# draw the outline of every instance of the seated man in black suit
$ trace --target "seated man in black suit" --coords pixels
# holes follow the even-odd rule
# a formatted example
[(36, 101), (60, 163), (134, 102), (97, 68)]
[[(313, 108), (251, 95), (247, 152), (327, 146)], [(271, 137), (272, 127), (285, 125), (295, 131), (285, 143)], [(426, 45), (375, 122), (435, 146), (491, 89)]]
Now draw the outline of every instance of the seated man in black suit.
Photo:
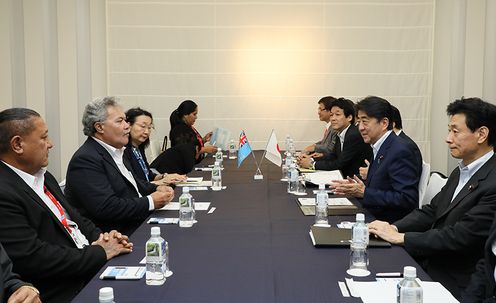
[(331, 102), (331, 116), (330, 120), (332, 129), (337, 133), (337, 138), (331, 153), (326, 156), (320, 158), (314, 159), (308, 156), (300, 157), (298, 163), (301, 167), (308, 168), (313, 168), (319, 170), (340, 170), (344, 177), (352, 177), (358, 175), (360, 166), (364, 163), (364, 160), (372, 158), (372, 150), (370, 146), (363, 141), (363, 139), (354, 123), (355, 115), (354, 105), (352, 101), (342, 98), (340, 98)]
[(468, 285), (470, 275), (474, 272), (476, 263), (483, 255), (483, 250), (496, 209), (496, 157), (493, 150), (496, 144), (496, 106), (475, 98), (455, 100), (448, 105), (447, 112), (450, 117), (446, 141), (453, 157), (460, 160), (459, 165), (451, 174), (442, 190), (432, 199), (431, 203), (415, 210), (404, 218), (391, 225), (386, 222), (376, 221), (369, 224), (369, 232), (394, 244), (402, 245), (422, 266), (433, 279), (442, 283), (456, 297), (460, 297), (460, 291)]
[(495, 274), (496, 264), (496, 217), (495, 217), (486, 242), (484, 250), (484, 257), (478, 261), (475, 272), (471, 277), (470, 282), (466, 289), (462, 292), (461, 301), (463, 303), (496, 303), (496, 278)]
[(85, 284), (111, 257), (132, 251), (132, 244), (127, 242), (127, 237), (115, 231), (103, 234), (92, 222), (82, 216), (75, 210), (67, 202), (55, 179), (45, 168), (48, 164), (48, 151), (53, 146), (48, 136), (47, 126), (37, 112), (28, 109), (14, 108), (0, 112), (0, 240), (13, 263), (13, 270), (38, 288), (43, 302), (69, 302)]
[(88, 136), (87, 140), (75, 153), (69, 163), (66, 179), (65, 193), (71, 204), (103, 230), (118, 229), (130, 235), (154, 209), (160, 208), (173, 199), (174, 191), (168, 186), (162, 185), (158, 186), (140, 179), (134, 176), (126, 157), (123, 157), (124, 150), (129, 138), (129, 125), (125, 119), (125, 114), (123, 110), (113, 97), (105, 97), (94, 100), (87, 105), (84, 111), (82, 120), (84, 129), (84, 134)]
[(0, 243), (0, 302), (5, 302), (12, 303), (16, 302), (33, 303), (40, 303), (39, 292), (37, 289), (30, 284), (20, 280), (18, 275), (12, 272), (12, 263), (5, 251), (2, 245)]
[(395, 135), (392, 131), (392, 111), (390, 103), (386, 100), (375, 96), (369, 96), (357, 103), (357, 115), (359, 122), (359, 130), (364, 142), (370, 144), (373, 150), (373, 159), (365, 182), (355, 176), (346, 180), (337, 180), (330, 185), (336, 193), (361, 198), (360, 202), (364, 208), (368, 209), (374, 217), (389, 222), (393, 222), (405, 216), (418, 206), (418, 185), (420, 177), (414, 163), (414, 152), (403, 139)]

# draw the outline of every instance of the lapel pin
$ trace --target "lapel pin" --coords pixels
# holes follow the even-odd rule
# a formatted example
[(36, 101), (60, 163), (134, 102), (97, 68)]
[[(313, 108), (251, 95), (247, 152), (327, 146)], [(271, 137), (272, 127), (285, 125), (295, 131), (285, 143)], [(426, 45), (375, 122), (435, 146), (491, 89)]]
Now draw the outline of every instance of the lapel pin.
[(469, 191), (473, 191), (474, 190), (478, 187), (478, 183), (476, 182), (477, 183), (470, 184), (468, 188)]

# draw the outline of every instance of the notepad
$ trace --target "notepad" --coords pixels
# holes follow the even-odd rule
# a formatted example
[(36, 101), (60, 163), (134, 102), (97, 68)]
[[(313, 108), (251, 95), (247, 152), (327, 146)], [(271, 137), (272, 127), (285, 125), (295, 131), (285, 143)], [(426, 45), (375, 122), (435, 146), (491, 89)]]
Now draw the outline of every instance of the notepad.
[[(328, 200), (328, 206), (353, 206), (353, 204), (349, 199), (345, 198), (331, 198), (329, 199)], [(315, 206), (315, 198), (298, 198), (298, 203), (299, 201), (300, 205), (307, 206)]]
[[(342, 229), (331, 227), (325, 227), (311, 226), (310, 235), (312, 239), (313, 245), (317, 247), (329, 246), (340, 247), (349, 247), (350, 243), (351, 236), (351, 230), (347, 229)], [(369, 238), (369, 247), (391, 247), (391, 244), (381, 239)]]
[[(196, 211), (204, 211), (208, 210), (209, 206), (210, 206), (210, 202), (194, 202), (195, 210)], [(163, 207), (157, 210), (179, 210), (180, 206), (179, 207), (179, 202), (170, 202)]]
[(144, 275), (146, 270), (145, 267), (135, 266), (108, 266), (100, 276), (100, 279), (105, 280), (137, 280), (141, 279)]

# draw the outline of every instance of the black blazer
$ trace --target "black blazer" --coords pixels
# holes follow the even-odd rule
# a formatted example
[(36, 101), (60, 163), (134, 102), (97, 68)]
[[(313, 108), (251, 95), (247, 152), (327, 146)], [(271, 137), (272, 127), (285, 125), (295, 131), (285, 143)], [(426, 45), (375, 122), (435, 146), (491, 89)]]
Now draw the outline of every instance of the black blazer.
[[(23, 280), (31, 283), (40, 290), (42, 302), (69, 302), (96, 273), (106, 262), (106, 253), (101, 246), (93, 245), (87, 246), (83, 249), (78, 249), (64, 227), (57, 218), (40, 198), (17, 174), (0, 161), (0, 219), (0, 240), (14, 265), (13, 270), (21, 276)], [(66, 211), (71, 220), (77, 223), (80, 230), (86, 237), (90, 243), (98, 239), (100, 231), (92, 222), (82, 216), (68, 204), (54, 177), (48, 171), (45, 175), (45, 185)]]
[(195, 160), (196, 150), (193, 144), (184, 143), (182, 144), (178, 144), (166, 150), (159, 155), (151, 164), (151, 166), (161, 173), (171, 173), (186, 174), (192, 171), (195, 164)]
[(341, 144), (339, 140), (336, 140), (332, 151), (328, 156), (321, 160), (317, 160), (315, 163), (315, 168), (319, 170), (340, 170), (344, 177), (356, 175), (359, 176), (359, 168), (363, 165), (365, 159), (370, 160), (372, 157), (372, 149), (370, 145), (365, 143), (360, 133), (355, 125), (350, 125), (346, 132), (342, 152), (341, 149)]
[(27, 285), (31, 285), (20, 280), (18, 275), (12, 272), (12, 267), (13, 265), (5, 250), (0, 243), (0, 302), (4, 303), (8, 300), (12, 293), (22, 286)]
[[(134, 176), (139, 179), (143, 182), (148, 182), (147, 180), (144, 172), (140, 165), (138, 160), (134, 154), (132, 149), (133, 147), (131, 143), (129, 143), (126, 146), (123, 157), (127, 158), (128, 163), (130, 164), (130, 168)], [(154, 181), (156, 174), (151, 171), (150, 168), (144, 149), (139, 148), (141, 154), (145, 163), (146, 167), (147, 167), (149, 172), (148, 177), (150, 181)]]
[(469, 285), (462, 294), (461, 303), (477, 303), (481, 302), (488, 303), (496, 303), (496, 286), (495, 282), (494, 271), (496, 264), (496, 258), (492, 250), (492, 245), (496, 240), (496, 216), (495, 219), (490, 230), (490, 234), (484, 248), (484, 257), (480, 259), (476, 266), (476, 272), (471, 277)]
[[(198, 140), (196, 132), (189, 126), (184, 123), (180, 123), (171, 129), (169, 136), (171, 141), (171, 148), (179, 144), (184, 143), (184, 138), (193, 138), (194, 142), (193, 142), (195, 146), (197, 146), (201, 149), (204, 145), (205, 142), (201, 142)], [(203, 153), (199, 155), (198, 159), (196, 159), (196, 152), (195, 154), (195, 163), (197, 164), (201, 162), (205, 156)]]
[(415, 155), (414, 159), (415, 161), (415, 165), (418, 171), (419, 177), (421, 176), (422, 170), (422, 165), (423, 161), (421, 152), (417, 144), (402, 130), (400, 134), (398, 136), (408, 143)]
[(436, 281), (440, 282), (458, 298), (461, 290), (468, 285), (470, 275), (474, 272), (477, 261), (483, 256), (484, 244), (488, 236), (491, 225), (496, 212), (496, 155), (493, 155), (472, 177), (457, 195), (451, 203), (451, 199), (459, 181), (459, 168), (454, 169), (441, 191), (432, 199), (431, 203), (415, 210), (403, 219), (394, 223), (400, 232), (405, 233), (404, 245), (409, 254), (416, 258), (430, 276)]
[(404, 140), (397, 136), (392, 131), (381, 146), (378, 152), (375, 160), (371, 162), (365, 184), (366, 186), (364, 196), (361, 200), (362, 206), (368, 209), (377, 219), (387, 221), (391, 223), (402, 218), (414, 209), (418, 207), (418, 187), (420, 176), (415, 165), (415, 155), (413, 150)]
[[(115, 229), (125, 234), (130, 235), (150, 213), (147, 195), (155, 191), (156, 185), (143, 181), (135, 176), (138, 188), (143, 197), (139, 197), (134, 187), (121, 173), (108, 151), (92, 138), (88, 137), (85, 143), (76, 151), (69, 163), (66, 178), (66, 186), (65, 191), (67, 198), (72, 205), (104, 231)], [(129, 170), (130, 165), (125, 157), (123, 157), (124, 163)]]

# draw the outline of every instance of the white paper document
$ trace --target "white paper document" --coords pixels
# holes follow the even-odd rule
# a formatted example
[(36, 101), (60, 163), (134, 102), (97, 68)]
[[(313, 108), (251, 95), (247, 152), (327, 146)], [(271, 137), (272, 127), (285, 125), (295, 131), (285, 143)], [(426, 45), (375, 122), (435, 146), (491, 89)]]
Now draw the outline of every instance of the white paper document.
[[(211, 203), (209, 202), (194, 202), (195, 210), (198, 211), (207, 211)], [(171, 202), (159, 209), (157, 210), (179, 210), (179, 202)]]
[(212, 184), (211, 180), (203, 180), (203, 181), (192, 183), (194, 182), (188, 183), (190, 182), (184, 183), (178, 183), (177, 186), (180, 187), (184, 187), (186, 186), (191, 188), (194, 187), (207, 187), (212, 185)]
[(304, 177), (305, 181), (318, 185), (321, 184), (329, 184), (333, 182), (331, 181), (338, 180), (342, 180), (343, 178), (340, 171), (338, 170), (335, 170), (331, 171), (319, 171), (312, 173), (304, 174)]
[[(396, 297), (397, 283), (394, 281), (384, 281), (362, 282), (353, 281), (351, 284), (354, 291), (358, 293), (364, 303), (396, 303)], [(423, 291), (423, 303), (437, 303), (441, 302), (446, 303), (457, 303), (459, 302), (452, 296), (450, 292), (439, 283), (435, 282), (420, 281)], [(348, 286), (353, 296), (353, 291), (348, 283)]]
[[(345, 198), (331, 198), (329, 199), (328, 200), (328, 205), (331, 206), (349, 206), (353, 205), (351, 201), (349, 199)], [(298, 198), (299, 203), (303, 206), (315, 206), (315, 198)]]
[(100, 275), (100, 279), (105, 280), (137, 280), (142, 278), (145, 273), (145, 267), (137, 266), (108, 266), (102, 274)]

